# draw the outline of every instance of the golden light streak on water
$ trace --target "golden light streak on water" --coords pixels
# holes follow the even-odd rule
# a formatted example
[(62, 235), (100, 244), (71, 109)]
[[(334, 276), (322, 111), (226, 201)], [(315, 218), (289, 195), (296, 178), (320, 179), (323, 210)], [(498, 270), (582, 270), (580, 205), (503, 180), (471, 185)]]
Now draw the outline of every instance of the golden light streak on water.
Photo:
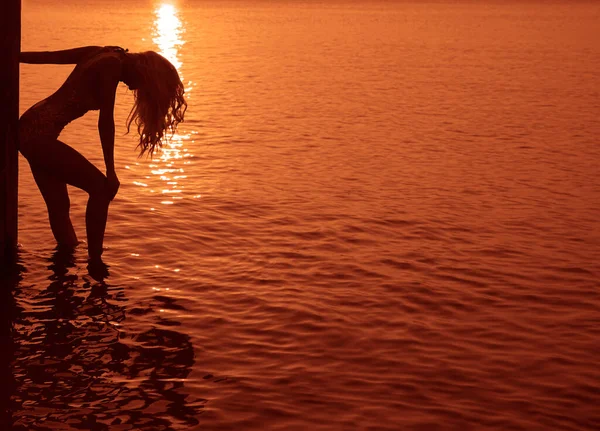
[(182, 23), (178, 16), (179, 12), (175, 5), (167, 3), (161, 3), (155, 11), (155, 24), (153, 41), (158, 47), (162, 55), (166, 58), (180, 71), (182, 64), (178, 57), (179, 48), (185, 43), (181, 36), (184, 31)]
[[(173, 3), (159, 3), (154, 11), (155, 16), (153, 38), (153, 42), (157, 45), (159, 52), (173, 64), (181, 75), (181, 69), (182, 63), (179, 59), (179, 48), (186, 43), (182, 36), (185, 30), (179, 16), (179, 9)], [(175, 164), (177, 160), (190, 156), (184, 146), (184, 142), (190, 138), (190, 134), (175, 133), (171, 138), (163, 143), (163, 147), (157, 159), (159, 166), (150, 164), (151, 168), (160, 167), (150, 172), (158, 177), (166, 184), (161, 193), (181, 193), (184, 186), (172, 181), (169, 174), (185, 172)], [(172, 201), (161, 201), (165, 206), (175, 203)]]

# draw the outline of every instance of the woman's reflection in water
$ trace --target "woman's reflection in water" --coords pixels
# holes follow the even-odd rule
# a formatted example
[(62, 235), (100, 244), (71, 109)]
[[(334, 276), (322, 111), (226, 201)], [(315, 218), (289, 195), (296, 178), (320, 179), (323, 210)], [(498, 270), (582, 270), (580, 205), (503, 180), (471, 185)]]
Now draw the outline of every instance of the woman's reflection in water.
[(0, 400), (4, 414), (0, 420), (3, 429), (23, 430), (40, 429), (64, 430), (76, 429), (108, 430), (116, 427), (120, 430), (170, 430), (188, 428), (196, 424), (205, 400), (188, 403), (183, 388), (183, 381), (189, 374), (194, 363), (193, 345), (187, 335), (171, 330), (159, 329), (159, 325), (129, 325), (127, 329), (139, 327), (152, 328), (143, 332), (125, 333), (127, 301), (123, 287), (111, 286), (104, 280), (100, 282), (82, 280), (70, 270), (77, 267), (73, 253), (57, 250), (49, 261), (50, 283), (44, 291), (23, 284), (21, 276), (12, 277), (12, 286), (3, 287), (2, 332), (1, 361), (3, 394)]

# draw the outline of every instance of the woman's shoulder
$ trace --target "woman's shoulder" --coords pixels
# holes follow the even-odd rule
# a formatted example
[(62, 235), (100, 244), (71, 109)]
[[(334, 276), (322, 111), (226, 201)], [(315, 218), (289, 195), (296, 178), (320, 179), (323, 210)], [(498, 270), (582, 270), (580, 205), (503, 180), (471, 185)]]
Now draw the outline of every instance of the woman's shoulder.
[(124, 58), (122, 54), (118, 52), (110, 51), (102, 51), (97, 54), (87, 59), (82, 65), (90, 67), (109, 69), (116, 68), (121, 68)]
[(84, 62), (79, 64), (77, 67), (84, 76), (86, 75), (96, 81), (119, 81), (122, 72), (123, 56), (116, 52), (101, 52), (89, 58)]

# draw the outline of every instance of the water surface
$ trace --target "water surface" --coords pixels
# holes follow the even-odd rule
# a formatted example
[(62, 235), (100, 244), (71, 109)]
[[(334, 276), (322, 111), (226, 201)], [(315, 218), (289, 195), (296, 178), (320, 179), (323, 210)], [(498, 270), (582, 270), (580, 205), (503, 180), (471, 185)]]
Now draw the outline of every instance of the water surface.
[[(132, 97), (124, 86), (118, 90), (116, 163), (122, 186), (111, 208), (105, 243), (110, 276), (100, 283), (87, 273), (85, 243), (72, 256), (55, 253), (44, 205), (24, 158), (20, 160), (20, 259), (23, 267), (10, 309), (15, 353), (10, 370), (12, 419), (15, 429), (206, 430), (272, 430), (595, 429), (600, 423), (600, 374), (598, 370), (600, 243), (599, 119), (600, 6), (584, 2), (391, 2), (307, 3), (285, 2), (93, 2), (26, 0), (23, 5), (23, 50), (50, 50), (82, 45), (121, 45), (133, 51), (158, 49), (178, 67), (188, 90), (189, 114), (171, 143), (153, 160), (136, 158), (134, 135), (123, 135)], [(71, 71), (68, 66), (21, 66), (21, 111), (54, 91)], [(69, 125), (61, 138), (102, 167), (95, 112)], [(80, 239), (84, 239), (85, 192), (71, 189), (72, 217)]]

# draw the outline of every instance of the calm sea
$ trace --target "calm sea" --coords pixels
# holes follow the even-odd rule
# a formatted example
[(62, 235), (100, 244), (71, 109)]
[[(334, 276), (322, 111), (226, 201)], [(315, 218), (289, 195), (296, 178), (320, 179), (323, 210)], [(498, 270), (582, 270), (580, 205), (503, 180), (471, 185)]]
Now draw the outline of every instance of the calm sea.
[[(189, 114), (171, 143), (154, 160), (137, 158), (134, 136), (123, 134), (133, 95), (123, 86), (118, 89), (116, 165), (122, 186), (110, 210), (105, 244), (110, 276), (100, 283), (88, 275), (85, 242), (73, 256), (56, 255), (44, 205), (25, 160), (20, 158), (20, 238), (21, 279), (14, 288), (13, 331), (16, 353), (3, 387), (11, 387), (12, 421), (16, 430), (591, 430), (600, 428), (600, 145), (600, 3), (575, 1), (331, 2), (253, 1), (23, 0), (23, 50), (53, 50), (85, 45), (120, 45), (133, 51), (158, 50), (174, 62), (188, 88)], [(71, 71), (71, 66), (21, 66), (21, 112), (56, 89)], [(95, 112), (69, 125), (61, 138), (103, 169)], [(71, 188), (72, 218), (80, 239), (85, 240), (85, 193)]]

